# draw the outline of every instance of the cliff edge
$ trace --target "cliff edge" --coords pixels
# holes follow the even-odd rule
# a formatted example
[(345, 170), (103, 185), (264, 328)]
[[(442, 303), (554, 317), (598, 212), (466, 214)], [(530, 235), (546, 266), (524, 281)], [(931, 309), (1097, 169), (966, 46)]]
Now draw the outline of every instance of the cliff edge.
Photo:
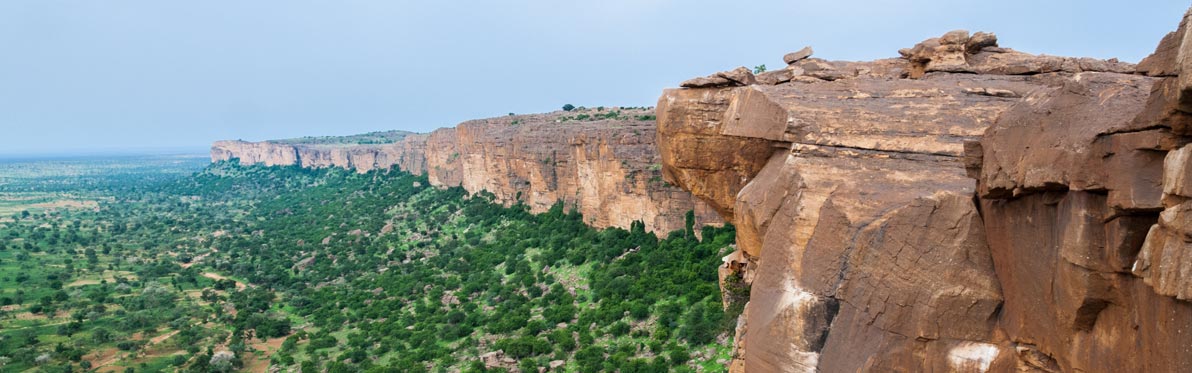
[(1192, 214), (1192, 38), (1187, 15), (1179, 29), (1163, 39), (1153, 55), (1136, 65), (1116, 61), (1026, 54), (999, 46), (995, 34), (954, 31), (899, 51), (900, 57), (869, 62), (840, 62), (813, 58), (810, 48), (786, 55), (786, 69), (756, 74), (741, 68), (683, 82), (683, 88), (665, 91), (658, 103), (658, 135), (665, 179), (696, 194), (737, 227), (739, 251), (727, 257), (720, 274), (723, 286), (750, 285), (750, 296), (739, 321), (732, 372), (962, 371), (967, 372), (1192, 371)]
[(363, 172), (394, 167), (418, 175), (426, 174), (431, 185), (443, 187), (461, 186), (471, 193), (485, 191), (492, 192), (498, 202), (508, 205), (521, 201), (534, 212), (543, 212), (559, 201), (577, 208), (591, 226), (630, 228), (633, 221), (643, 221), (646, 230), (661, 235), (684, 227), (686, 212), (694, 210), (697, 224), (717, 224), (723, 221), (706, 204), (692, 197), (690, 193), (664, 182), (661, 176), (661, 161), (656, 146), (654, 113), (652, 109), (634, 108), (582, 108), (574, 111), (510, 116), (468, 121), (453, 128), (443, 128), (427, 134), (386, 135), (387, 143), (363, 143), (352, 137), (311, 140), (303, 139), (258, 142), (220, 141), (213, 144), (211, 154), (213, 162), (237, 159), (243, 165), (296, 166), (312, 168), (340, 167)]

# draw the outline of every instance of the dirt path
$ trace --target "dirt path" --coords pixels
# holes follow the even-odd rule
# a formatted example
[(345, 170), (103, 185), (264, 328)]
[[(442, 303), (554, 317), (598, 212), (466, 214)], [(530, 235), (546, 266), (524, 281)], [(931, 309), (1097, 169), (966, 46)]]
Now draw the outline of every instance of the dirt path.
[(169, 333), (150, 339), (147, 346), (152, 346), (158, 344), (175, 335), (180, 331), (176, 330)]
[[(219, 274), (211, 272), (206, 272), (201, 275), (208, 278), (219, 281), (227, 280), (228, 278)], [(235, 280), (235, 286), (237, 290), (244, 290), (247, 286), (243, 283)]]
[[(171, 332), (152, 338), (141, 348), (137, 351), (146, 351), (156, 345), (161, 343), (180, 332), (176, 330)], [(102, 361), (97, 363), (93, 363), (93, 367), (97, 370), (103, 367), (112, 365), (120, 360), (120, 352), (113, 353)]]

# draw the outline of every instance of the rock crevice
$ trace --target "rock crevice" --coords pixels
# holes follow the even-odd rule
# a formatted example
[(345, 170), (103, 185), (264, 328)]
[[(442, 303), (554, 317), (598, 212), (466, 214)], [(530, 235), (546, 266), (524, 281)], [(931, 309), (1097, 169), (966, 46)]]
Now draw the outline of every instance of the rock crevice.
[(698, 79), (664, 92), (658, 103), (658, 132), (664, 178), (702, 198), (738, 229), (738, 251), (727, 258), (720, 278), (743, 278), (751, 287), (751, 297), (738, 324), (732, 372), (858, 371), (1192, 371), (1192, 332), (1192, 323), (1192, 205), (1192, 121), (1184, 108), (1192, 71), (1183, 75), (1185, 22), (1138, 66), (1118, 61), (1031, 55), (998, 46), (995, 34), (954, 31), (900, 51), (902, 58), (863, 62), (835, 62), (811, 57), (810, 49), (788, 55), (787, 79)]

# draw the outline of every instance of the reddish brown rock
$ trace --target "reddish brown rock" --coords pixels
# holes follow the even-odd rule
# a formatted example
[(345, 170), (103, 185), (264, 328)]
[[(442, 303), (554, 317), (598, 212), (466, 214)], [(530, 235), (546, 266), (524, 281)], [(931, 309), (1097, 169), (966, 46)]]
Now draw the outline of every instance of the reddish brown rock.
[(998, 47), (998, 43), (996, 35), (992, 33), (981, 32), (977, 32), (965, 41), (965, 49), (967, 54), (976, 54), (987, 48), (994, 48)]
[(1185, 14), (1177, 30), (1166, 35), (1159, 43), (1154, 53), (1140, 61), (1137, 68), (1138, 72), (1151, 76), (1172, 77), (1178, 76), (1180, 68), (1179, 63), (1179, 54), (1184, 36), (1187, 32), (1189, 22), (1192, 21), (1192, 11)]
[(1192, 282), (1192, 155), (1186, 102), (1192, 102), (1179, 54), (1168, 50), (1182, 45), (1182, 36), (1165, 38), (1158, 53), (1138, 68), (1118, 61), (1031, 55), (999, 47), (994, 34), (954, 31), (901, 51), (904, 59), (867, 62), (839, 62), (808, 58), (792, 63), (806, 73), (775, 85), (666, 90), (659, 102), (659, 139), (665, 176), (707, 202), (737, 227), (739, 251), (728, 257), (721, 278), (743, 278), (752, 287), (750, 300), (738, 324), (732, 371), (763, 372), (846, 371), (1192, 371)]
[(734, 86), (740, 86), (756, 84), (757, 80), (752, 71), (744, 67), (739, 67), (733, 70), (718, 73), (705, 77), (691, 79), (681, 83), (681, 87), (700, 88)]
[[(494, 194), (499, 202), (510, 203), (521, 199), (533, 212), (543, 212), (558, 201), (578, 208), (590, 224), (599, 227), (629, 227), (634, 220), (644, 221), (648, 230), (661, 233), (683, 227), (685, 211), (696, 209), (700, 223), (716, 221), (711, 211), (696, 205), (687, 193), (666, 184), (661, 177), (661, 165), (655, 143), (654, 122), (632, 119), (636, 115), (650, 115), (651, 111), (624, 112), (630, 119), (585, 121), (564, 120), (561, 114), (508, 117), (464, 122), (453, 129), (433, 131), (427, 142), (428, 175), (432, 184), (449, 186), (460, 185), (472, 192), (486, 190)], [(595, 110), (570, 116), (600, 114)], [(518, 120), (518, 126), (510, 125), (512, 120)]]
[(783, 56), (784, 62), (789, 65), (812, 56), (814, 52), (810, 45), (797, 51), (789, 53)]
[[(634, 220), (642, 220), (647, 230), (661, 235), (683, 227), (685, 212), (695, 209), (698, 224), (716, 224), (721, 220), (707, 205), (692, 198), (690, 194), (663, 181), (659, 154), (656, 149), (655, 124), (650, 110), (631, 109), (586, 110), (502, 117), (464, 122), (454, 128), (444, 128), (431, 133), (410, 135), (392, 144), (370, 145), (313, 145), (270, 142), (217, 142), (212, 148), (213, 162), (238, 158), (242, 164), (293, 165), (316, 168), (339, 167), (365, 172), (393, 167), (416, 174), (426, 174), (432, 185), (443, 187), (460, 186), (472, 193), (488, 190), (499, 202), (507, 205), (522, 201), (534, 212), (544, 212), (558, 201), (577, 207), (592, 226), (629, 228)], [(590, 119), (601, 115), (610, 117), (598, 120)], [(618, 110), (619, 115), (608, 114), (612, 110)]]
[(297, 152), (295, 148), (287, 145), (267, 143), (256, 143), (240, 141), (217, 141), (211, 146), (212, 161), (225, 161), (239, 158), (239, 164), (263, 164), (268, 166), (289, 165), (297, 164)]
[[(667, 182), (681, 185), (707, 202), (726, 220), (732, 220), (735, 196), (751, 177), (759, 172), (774, 151), (771, 147), (773, 141), (762, 138), (731, 138), (720, 135), (727, 122), (741, 119), (726, 117), (731, 98), (736, 96), (737, 90), (729, 89), (708, 89), (669, 91), (658, 104), (658, 146), (663, 166), (663, 177)], [(765, 111), (746, 106), (748, 115), (761, 115)], [(777, 111), (764, 115), (780, 115)]]
[(756, 76), (757, 83), (767, 85), (775, 85), (788, 82), (793, 79), (795, 75), (800, 75), (804, 72), (800, 70), (790, 69), (785, 68), (776, 70), (764, 72)]
[[(988, 198), (1002, 198), (1035, 191), (1058, 190), (1107, 190), (1103, 167), (1089, 167), (1101, 164), (1104, 151), (1096, 152), (1094, 140), (1110, 129), (1128, 123), (1142, 111), (1154, 79), (1133, 75), (1094, 73), (1080, 73), (1062, 81), (1062, 85), (1038, 90), (1016, 104), (1014, 108), (1002, 114), (996, 127), (990, 128), (982, 140), (984, 154), (979, 195)], [(1089, 97), (1104, 97), (1105, 101)]]
[[(751, 297), (739, 336), (743, 353), (739, 363), (746, 371), (871, 370), (898, 366), (943, 370), (993, 366), (997, 356), (1011, 356), (1009, 343), (994, 340), (993, 316), (1002, 303), (982, 225), (971, 197), (976, 187), (960, 162), (966, 140), (976, 140), (998, 114), (1015, 104), (1011, 98), (966, 93), (975, 89), (1026, 92), (1049, 87), (1046, 79), (1009, 76), (938, 75), (918, 80), (893, 80), (885, 76), (859, 75), (845, 79), (807, 84), (667, 91), (659, 102), (659, 134), (666, 176), (708, 201), (737, 226), (739, 249), (753, 269)], [(936, 356), (914, 356), (918, 347), (941, 351)], [(706, 144), (716, 144), (712, 152), (688, 152), (692, 149), (710, 149)]]
[(1093, 72), (1133, 73), (1136, 69), (1135, 65), (1112, 60), (1099, 60), (1088, 58), (1071, 58), (1029, 54), (997, 47), (997, 37), (990, 33), (979, 32), (970, 36), (967, 31), (958, 30), (947, 33), (942, 37), (929, 39), (914, 46), (900, 51), (904, 58), (911, 62), (908, 70), (911, 78), (917, 78), (931, 72), (969, 73), (1004, 75), (1027, 75), (1062, 72), (1066, 73)]

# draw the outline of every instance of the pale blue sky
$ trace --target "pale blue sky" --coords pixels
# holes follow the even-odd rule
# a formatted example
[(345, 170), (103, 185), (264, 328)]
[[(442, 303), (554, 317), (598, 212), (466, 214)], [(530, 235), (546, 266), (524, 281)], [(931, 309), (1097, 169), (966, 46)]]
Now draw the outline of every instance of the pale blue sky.
[(662, 90), (688, 78), (738, 66), (781, 66), (784, 53), (812, 44), (819, 58), (857, 60), (897, 56), (896, 50), (956, 28), (996, 32), (1003, 46), (1034, 53), (1139, 60), (1153, 50), (1161, 36), (1174, 29), (1189, 4), (1185, 1), (1018, 1), (695, 1), (691, 0), (507, 1), (149, 0), (0, 0), (0, 154), (50, 153), (173, 148), (204, 149), (212, 140), (241, 138), (248, 140), (355, 133), (389, 129), (427, 131), (473, 118), (555, 110), (564, 104), (652, 106)]

